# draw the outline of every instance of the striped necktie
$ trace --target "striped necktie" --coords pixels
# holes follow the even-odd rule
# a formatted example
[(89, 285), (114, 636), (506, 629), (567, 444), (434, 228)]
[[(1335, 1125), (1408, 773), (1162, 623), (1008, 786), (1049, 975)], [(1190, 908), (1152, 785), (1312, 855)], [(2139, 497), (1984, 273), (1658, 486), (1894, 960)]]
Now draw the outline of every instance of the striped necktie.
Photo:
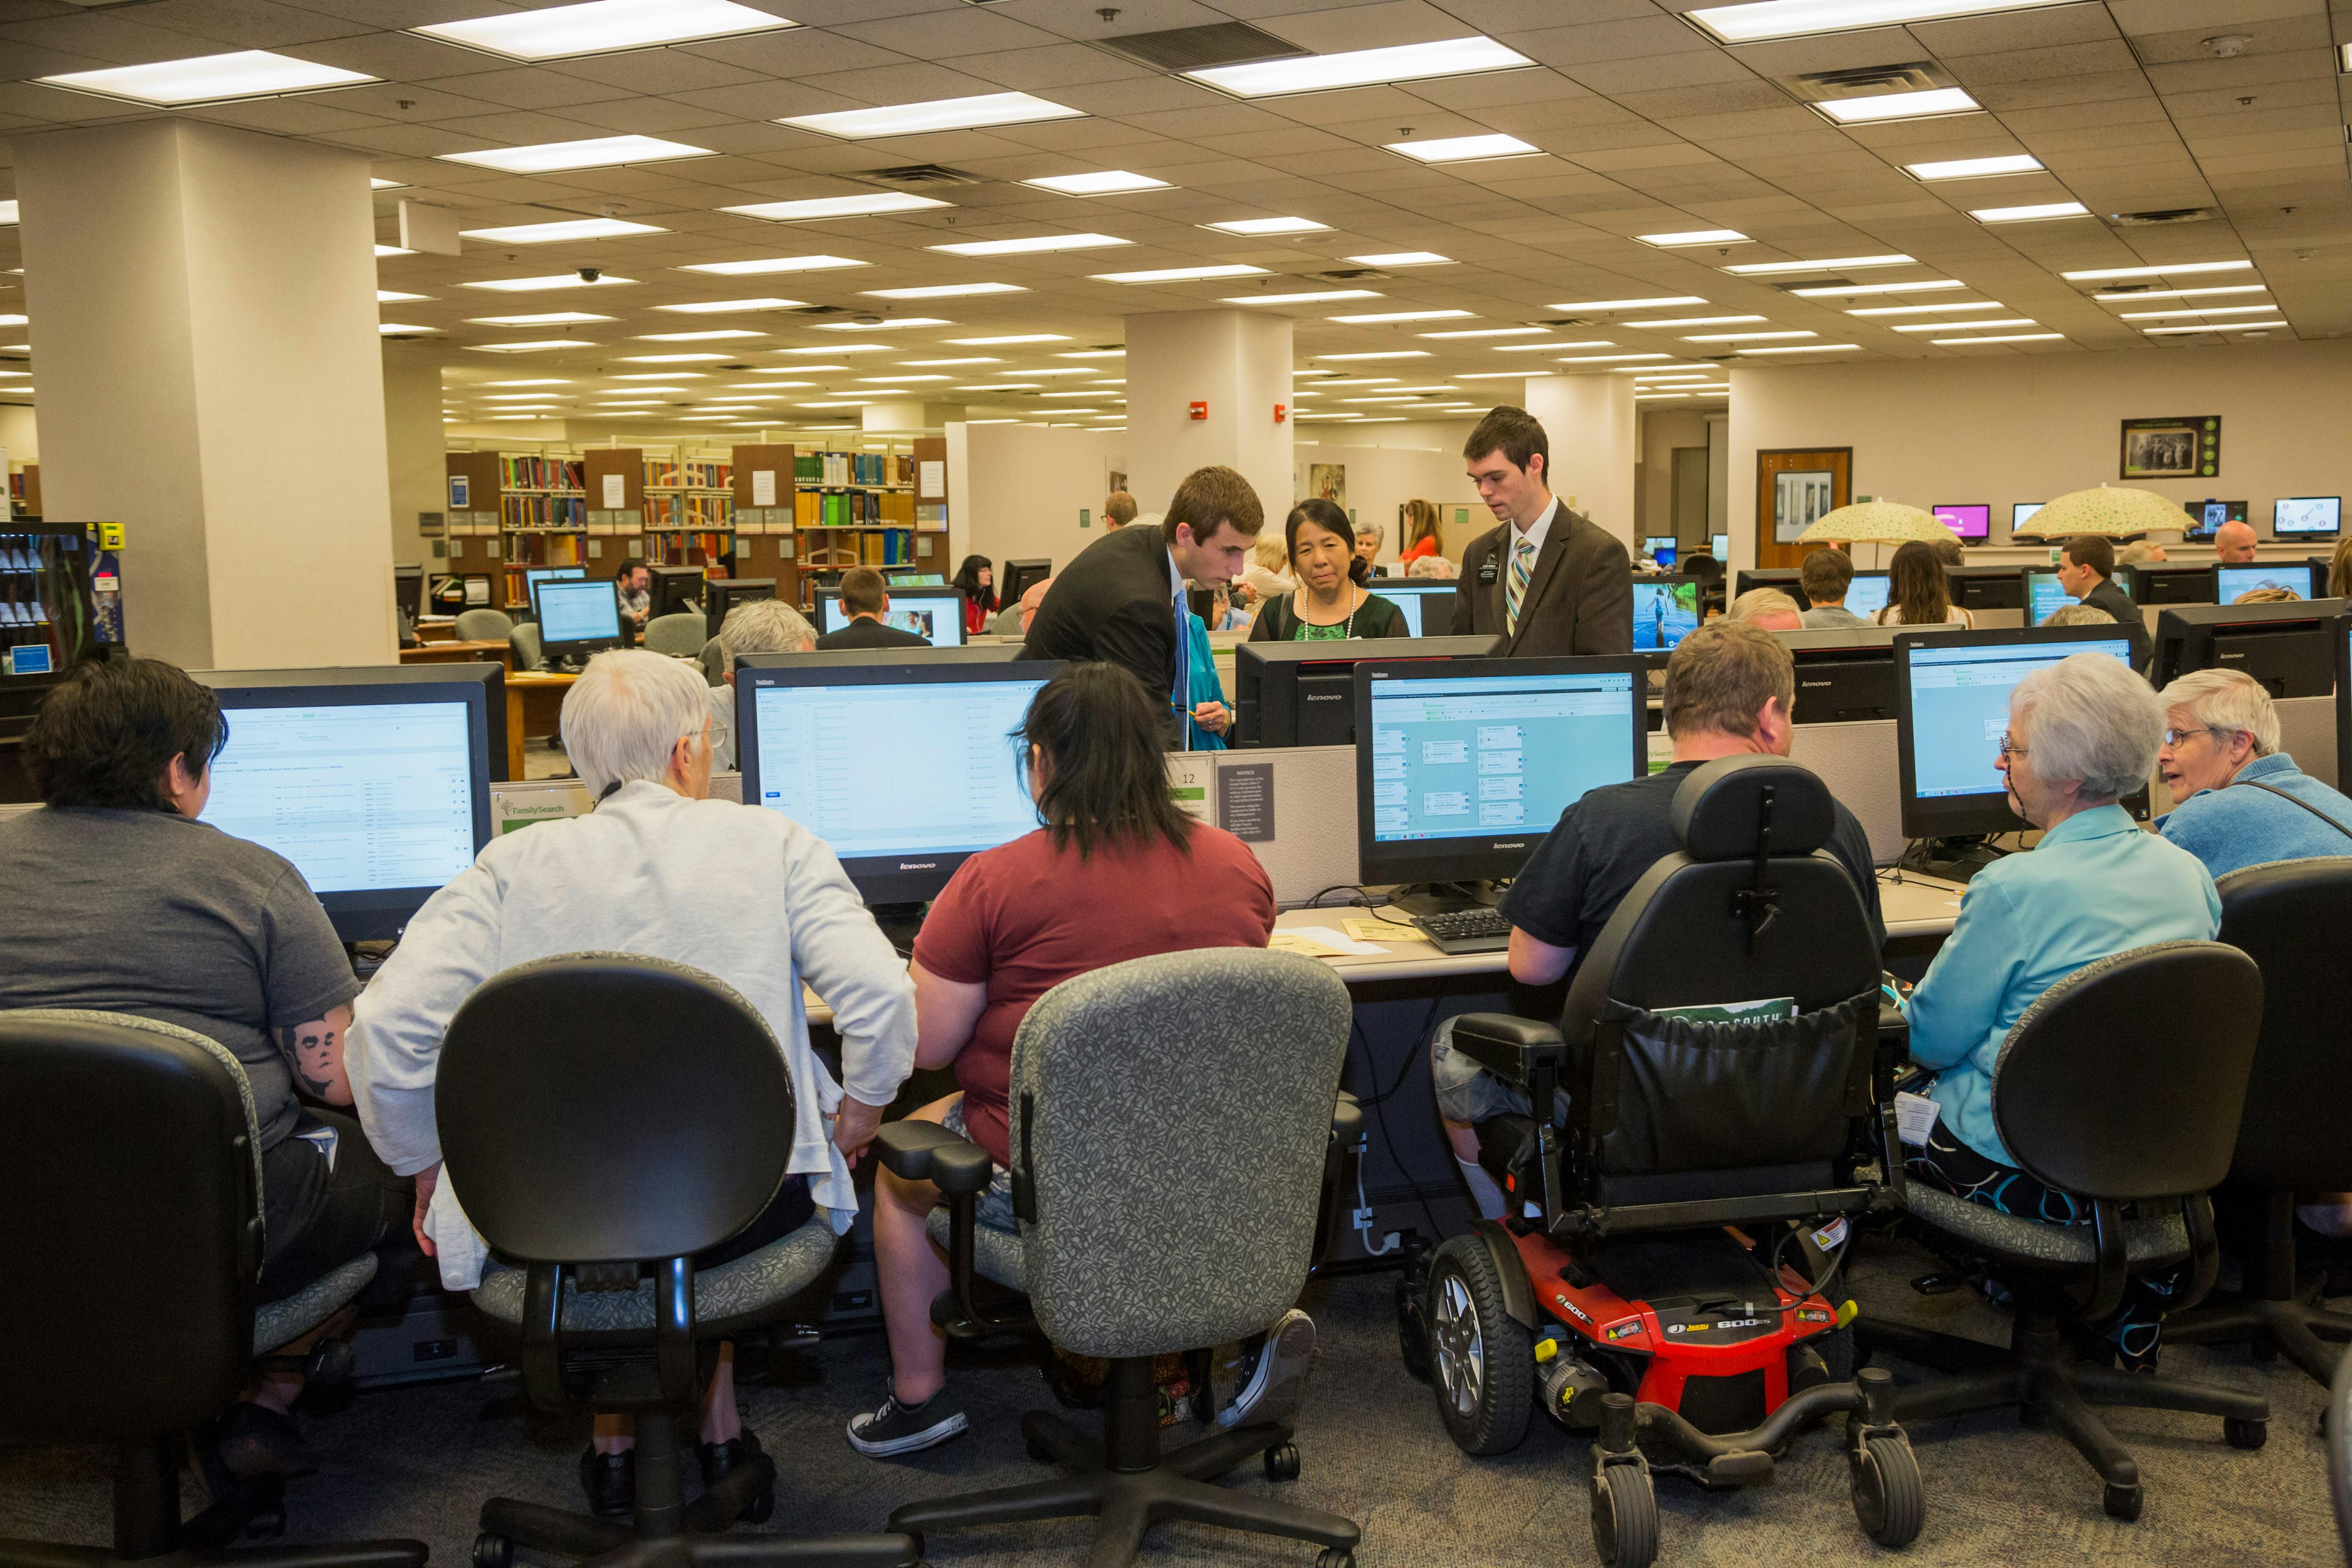
[(1531, 542), (1521, 535), (1517, 540), (1509, 571), (1507, 591), (1506, 634), (1516, 635), (1523, 600), (1530, 580), (1535, 551)]

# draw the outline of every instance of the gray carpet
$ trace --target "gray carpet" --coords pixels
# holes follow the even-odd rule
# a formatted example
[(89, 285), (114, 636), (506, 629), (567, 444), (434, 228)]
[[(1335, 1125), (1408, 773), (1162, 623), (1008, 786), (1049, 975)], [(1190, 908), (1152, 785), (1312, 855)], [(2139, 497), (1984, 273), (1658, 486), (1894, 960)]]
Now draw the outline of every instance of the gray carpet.
[[(2166, 1371), (2259, 1387), (2273, 1404), (2269, 1446), (2252, 1454), (2228, 1448), (2214, 1419), (2116, 1411), (2112, 1423), (2140, 1461), (2148, 1500), (2141, 1521), (2121, 1525), (2101, 1513), (2098, 1480), (2062, 1440), (1997, 1414), (1941, 1423), (1914, 1433), (1927, 1490), (1927, 1523), (1917, 1543), (1900, 1555), (1879, 1552), (1854, 1523), (1838, 1436), (1824, 1428), (1799, 1440), (1770, 1487), (1712, 1496), (1662, 1478), (1663, 1563), (1746, 1568), (1871, 1562), (1965, 1565), (2070, 1562), (2123, 1564), (2339, 1564), (2315, 1426), (2322, 1391), (2284, 1364), (2256, 1367), (2240, 1349), (2171, 1348)], [(1537, 1418), (1524, 1445), (1498, 1459), (1471, 1460), (1451, 1447), (1425, 1388), (1406, 1377), (1395, 1356), (1389, 1276), (1320, 1281), (1309, 1292), (1325, 1349), (1301, 1434), (1303, 1478), (1276, 1489), (1252, 1468), (1229, 1485), (1279, 1492), (1350, 1515), (1364, 1526), (1364, 1568), (1534, 1568), (1594, 1561), (1582, 1501), (1585, 1445)], [(292, 1539), (409, 1534), (429, 1542), (436, 1563), (464, 1568), (480, 1500), (494, 1492), (577, 1508), (573, 1462), (585, 1428), (499, 1411), (478, 1384), (446, 1384), (369, 1395), (310, 1428), (324, 1468), (291, 1489)], [(1041, 1478), (1021, 1450), (1018, 1413), (1050, 1402), (1034, 1367), (1002, 1364), (956, 1373), (975, 1430), (951, 1445), (890, 1464), (861, 1459), (841, 1439), (843, 1423), (880, 1398), (886, 1357), (878, 1335), (834, 1342), (743, 1394), (746, 1413), (784, 1477), (772, 1529), (804, 1533), (877, 1528), (894, 1505), (917, 1498)], [(0, 1534), (102, 1542), (109, 1498), (102, 1454), (83, 1449), (0, 1452)], [(1990, 1339), (2000, 1320), (1968, 1293), (1922, 1300), (1904, 1282), (1934, 1266), (1927, 1255), (1882, 1247), (1856, 1275), (1864, 1308)], [(942, 1566), (1079, 1563), (1085, 1555), (1084, 1525), (1010, 1527), (932, 1538), (928, 1560)], [(1182, 1525), (1156, 1531), (1146, 1563), (1311, 1564), (1314, 1549)]]

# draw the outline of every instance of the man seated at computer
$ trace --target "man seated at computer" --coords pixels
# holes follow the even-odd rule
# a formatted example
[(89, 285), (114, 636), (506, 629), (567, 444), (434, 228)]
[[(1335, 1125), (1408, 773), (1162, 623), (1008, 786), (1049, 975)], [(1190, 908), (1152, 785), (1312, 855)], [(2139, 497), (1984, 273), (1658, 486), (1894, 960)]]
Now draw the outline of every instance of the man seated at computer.
[(2206, 669), (2181, 676), (2158, 693), (2167, 721), (2156, 763), (2177, 804), (2156, 826), (2165, 838), (2194, 855), (2215, 879), (2245, 867), (2274, 861), (2352, 855), (2352, 799), (2301, 771), (2292, 757), (2280, 750), (2280, 721), (2272, 700), (2261, 684), (2239, 669)]
[(809, 652), (816, 646), (816, 633), (809, 622), (793, 607), (777, 599), (762, 599), (739, 605), (730, 610), (718, 637), (724, 665), (723, 685), (705, 688), (711, 713), (715, 770), (730, 773), (737, 768), (734, 688), (737, 658), (751, 655)]
[(1795, 631), (1804, 629), (1802, 613), (1796, 600), (1778, 587), (1759, 586), (1740, 595), (1731, 602), (1725, 618), (1769, 632)]
[(914, 632), (889, 625), (883, 619), (890, 603), (882, 574), (866, 566), (845, 572), (839, 588), (840, 606), (848, 625), (817, 637), (815, 647), (822, 651), (887, 648), (932, 646), (930, 640)]
[[(770, 1026), (786, 1055), (799, 1118), (786, 1179), (766, 1211), (739, 1235), (696, 1261), (707, 1268), (781, 1239), (824, 1208), (836, 1233), (848, 1229), (859, 1203), (847, 1163), (863, 1152), (911, 1067), (916, 1045), (913, 985), (827, 844), (782, 813), (709, 799), (713, 716), (698, 667), (642, 650), (599, 654), (564, 698), (560, 723), (564, 747), (596, 805), (591, 814), (492, 839), (475, 862), (425, 903), (355, 1007), (348, 1066), (362, 1123), (392, 1169), (416, 1178), (415, 1232), (450, 1289), (478, 1283), (483, 1247), (441, 1177), (434, 1088), (444, 1034), (461, 1005), (500, 970), (581, 951), (621, 951), (691, 965), (733, 987)], [(593, 1510), (609, 1517), (628, 1513), (635, 1488), (626, 1417), (601, 1415), (581, 1476)], [(706, 1394), (700, 1434), (706, 1480), (749, 1461), (758, 1449), (735, 1413), (730, 1363), (723, 1360)], [(839, 1085), (812, 1052), (799, 1002), (804, 981), (832, 1010), (842, 1045)]]
[[(1970, 880), (1952, 931), (1907, 1002), (1910, 1058), (1937, 1075), (1923, 1089), (1938, 1109), (1924, 1141), (1906, 1149), (1911, 1176), (2005, 1213), (2060, 1225), (2090, 1224), (2091, 1206), (2019, 1171), (1999, 1133), (1992, 1110), (1992, 1074), (2011, 1027), (2046, 989), (2088, 963), (2144, 944), (2214, 937), (2221, 912), (2211, 878), (2192, 854), (2140, 829), (2118, 802), (2146, 784), (2164, 739), (2166, 710), (2146, 682), (2108, 654), (2085, 651), (2024, 676), (2010, 694), (2007, 725), (1992, 763), (2003, 779), (2009, 808), (2042, 833), (2033, 851), (1998, 858)], [(2162, 1278), (2145, 1287), (2137, 1280), (2105, 1333), (2127, 1368), (2154, 1367), (2162, 1307), (2173, 1282)]]
[[(398, 1233), (410, 1202), (407, 1183), (382, 1163), (351, 1115), (343, 1039), (360, 986), (327, 915), (299, 869), (277, 853), (199, 821), (229, 729), (212, 691), (173, 666), (150, 658), (79, 664), (46, 697), (21, 752), (47, 808), (0, 822), (0, 1008), (84, 1008), (129, 1014), (192, 1030), (227, 1048), (242, 1064), (259, 1126), (265, 1234), (258, 1300), (278, 1301)], [(295, 1468), (302, 1449), (288, 1408), (303, 1385), (299, 1374), (267, 1374), (221, 1425), (219, 1456), (239, 1476)], [(91, 1106), (90, 1136), (107, 1136), (105, 1107)]]
[(2063, 548), (2057, 575), (2063, 590), (2080, 602), (2106, 610), (2124, 629), (2130, 645), (2130, 658), (2134, 669), (2147, 670), (2153, 645), (2142, 613), (2127, 594), (2112, 581), (2116, 566), (2114, 548), (2109, 539), (2097, 535), (2081, 535), (2069, 539)]
[(1843, 550), (1825, 547), (1813, 550), (1802, 561), (1800, 573), (1800, 584), (1811, 607), (1801, 613), (1801, 626), (1809, 630), (1853, 628), (1869, 624), (1844, 605), (1855, 572), (1850, 556)]
[[(1692, 631), (1675, 647), (1666, 666), (1664, 719), (1673, 744), (1673, 763), (1664, 772), (1591, 790), (1567, 809), (1534, 851), (1499, 905), (1511, 925), (1507, 963), (1513, 979), (1532, 986), (1569, 980), (1626, 894), (1658, 860), (1678, 849), (1671, 816), (1680, 784), (1704, 762), (1748, 752), (1788, 756), (1793, 741), (1794, 664), (1790, 651), (1770, 631), (1728, 617)], [(1495, 1218), (1506, 1212), (1503, 1194), (1478, 1163), (1477, 1123), (1503, 1114), (1529, 1114), (1526, 1094), (1452, 1051), (1450, 1020), (1437, 1030), (1432, 1052), (1437, 1101), (1450, 1142), (1481, 1213)], [(1833, 803), (1837, 823), (1827, 847), (1850, 874), (1868, 914), (1874, 939), (1884, 942), (1880, 902), (1868, 839), (1858, 821), (1842, 803)]]
[[(1276, 918), (1266, 871), (1239, 838), (1177, 810), (1167, 789), (1161, 754), (1163, 699), (1115, 663), (1076, 663), (1037, 691), (1019, 731), (1028, 786), (1044, 827), (965, 860), (930, 909), (913, 948), (919, 1068), (953, 1068), (961, 1090), (911, 1113), (967, 1136), (988, 1152), (998, 1172), (978, 1204), (977, 1223), (1013, 1235), (1007, 1103), (1013, 1037), (1033, 1004), (1060, 982), (1106, 965), (1153, 954), (1213, 947), (1264, 947)], [(944, 1343), (929, 1313), (932, 1300), (950, 1285), (945, 1261), (925, 1229), (938, 1189), (884, 1171), (877, 1173), (874, 1233), (877, 1271), (893, 1364), (892, 1386), (877, 1408), (848, 1424), (849, 1443), (869, 1458), (902, 1455), (946, 1441), (969, 1428), (968, 1416), (944, 1391)], [(1243, 1400), (1255, 1419), (1277, 1419), (1294, 1407), (1314, 1338), (1304, 1313), (1290, 1313), (1276, 1330)]]
[(651, 569), (641, 562), (625, 562), (614, 573), (620, 596), (621, 611), (640, 631), (646, 626), (651, 608)]
[[(2223, 565), (2252, 564), (2256, 562), (2259, 538), (2253, 528), (2242, 521), (2228, 521), (2216, 530), (2213, 539), (2217, 563)], [(2156, 559), (2164, 559), (2159, 552)]]

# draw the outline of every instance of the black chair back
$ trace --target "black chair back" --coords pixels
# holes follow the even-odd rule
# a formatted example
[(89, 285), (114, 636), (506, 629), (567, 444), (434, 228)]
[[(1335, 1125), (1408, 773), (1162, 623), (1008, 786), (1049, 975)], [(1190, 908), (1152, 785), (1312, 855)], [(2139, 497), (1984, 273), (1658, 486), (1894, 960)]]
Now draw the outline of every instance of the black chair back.
[(7, 1150), (11, 1187), (0, 1209), (0, 1255), (10, 1279), (0, 1302), (0, 1440), (70, 1444), (147, 1436), (184, 1429), (230, 1405), (247, 1374), (262, 1241), (254, 1123), (242, 1072), (226, 1048), (171, 1026), (104, 1013), (0, 1012), (0, 1149)]
[(2352, 1142), (2344, 1137), (2342, 1108), (2352, 1100), (2352, 972), (2335, 949), (2339, 933), (2352, 929), (2352, 857), (2269, 863), (2230, 873), (2218, 882), (2223, 910), (2219, 940), (2252, 956), (2263, 977), (2262, 1023), (2232, 1166), (2236, 1177), (2268, 1191), (2336, 1192), (2352, 1188)]
[(665, 960), (615, 952), (580, 952), (533, 963), (497, 974), (462, 1005), (447, 1030), (436, 1087), (436, 1120), (448, 1177), (469, 1218), (493, 1250), (528, 1263), (648, 1262), (688, 1256), (721, 1243), (756, 1218), (782, 1185), (794, 1137), (795, 1110), (786, 1061), (775, 1036), (742, 998), (709, 974)]
[(1992, 1108), (1999, 1136), (2024, 1170), (2052, 1187), (2094, 1199), (2121, 1202), (2203, 1193), (2220, 1183), (2229, 1171), (2264, 1008), (2263, 976), (2245, 952), (2219, 942), (2174, 942), (2134, 949), (2089, 964), (2053, 985), (2018, 1020), (2001, 1048), (1992, 1081)]

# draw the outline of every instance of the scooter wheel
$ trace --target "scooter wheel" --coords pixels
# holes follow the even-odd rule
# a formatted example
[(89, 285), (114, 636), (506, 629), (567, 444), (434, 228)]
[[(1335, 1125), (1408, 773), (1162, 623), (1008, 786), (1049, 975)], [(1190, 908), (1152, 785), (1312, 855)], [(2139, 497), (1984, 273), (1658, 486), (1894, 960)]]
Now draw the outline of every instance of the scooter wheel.
[(1645, 1469), (1636, 1465), (1611, 1464), (1592, 1484), (1591, 1526), (1596, 1551), (1605, 1568), (1649, 1568), (1655, 1559), (1659, 1542), (1659, 1522), (1652, 1480)]
[(1849, 1454), (1852, 1469), (1852, 1498), (1857, 1519), (1872, 1540), (1883, 1547), (1901, 1548), (1915, 1540), (1924, 1524), (1924, 1486), (1914, 1453), (1903, 1437), (1874, 1436)]
[(1530, 1332), (1509, 1317), (1503, 1278), (1494, 1258), (1482, 1241), (1474, 1236), (1455, 1237), (1440, 1249), (1431, 1269), (1426, 1311), (1436, 1394), (1442, 1418), (1457, 1447), (1469, 1455), (1489, 1456), (1510, 1451), (1523, 1439), (1534, 1409), (1535, 1367)]

